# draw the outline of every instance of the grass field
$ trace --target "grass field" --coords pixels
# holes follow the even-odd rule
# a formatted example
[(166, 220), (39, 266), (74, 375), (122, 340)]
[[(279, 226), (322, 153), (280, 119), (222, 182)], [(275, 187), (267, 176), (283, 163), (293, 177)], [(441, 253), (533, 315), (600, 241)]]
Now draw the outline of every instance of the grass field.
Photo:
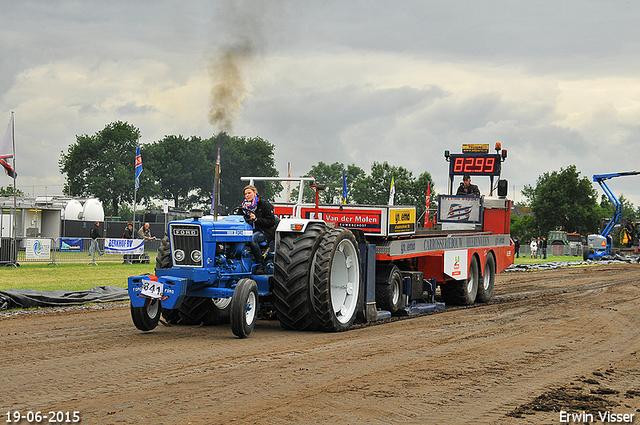
[(126, 264), (111, 262), (104, 262), (97, 265), (89, 265), (85, 262), (79, 263), (60, 263), (58, 267), (44, 263), (20, 263), (20, 267), (0, 267), (0, 290), (15, 289), (32, 289), (41, 291), (52, 290), (83, 290), (98, 286), (108, 286), (127, 287), (127, 278), (131, 276), (154, 272), (155, 260), (149, 264)]
[[(32, 289), (41, 291), (52, 290), (83, 290), (98, 286), (104, 286), (108, 285), (127, 288), (127, 277), (147, 273), (154, 273), (154, 257), (150, 264), (124, 264), (113, 262), (102, 262), (97, 266), (89, 265), (85, 262), (63, 262), (56, 266), (49, 265), (45, 263), (22, 263), (18, 268), (8, 267), (0, 267), (0, 290), (15, 289)], [(549, 256), (546, 260), (521, 257), (515, 260), (515, 264), (529, 264), (562, 261), (581, 261), (582, 257), (562, 256)]]

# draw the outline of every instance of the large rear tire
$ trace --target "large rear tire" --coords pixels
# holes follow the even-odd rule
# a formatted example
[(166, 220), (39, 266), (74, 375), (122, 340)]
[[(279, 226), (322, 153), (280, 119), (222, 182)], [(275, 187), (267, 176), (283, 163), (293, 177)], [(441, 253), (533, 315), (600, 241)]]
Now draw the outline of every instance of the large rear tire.
[(446, 304), (457, 305), (471, 305), (475, 302), (478, 290), (479, 274), (479, 269), (477, 261), (473, 256), (470, 262), (468, 278), (464, 280), (454, 280), (441, 285), (441, 294), (443, 299)]
[(396, 314), (401, 307), (402, 299), (402, 275), (398, 267), (392, 264), (386, 264), (377, 268), (376, 273), (376, 292), (375, 296), (376, 302), (376, 306), (381, 309), (389, 311), (392, 314)]
[(169, 237), (165, 236), (161, 241), (158, 249), (158, 253), (156, 259), (156, 263), (155, 270), (162, 269), (167, 269), (172, 267), (172, 261), (170, 249), (170, 244)]
[(161, 305), (159, 300), (147, 298), (143, 307), (130, 307), (131, 311), (131, 316), (134, 324), (140, 331), (152, 331), (157, 325), (161, 315)]
[[(156, 261), (155, 270), (164, 269), (172, 268), (172, 261), (170, 249), (170, 243), (168, 235), (165, 235), (162, 239), (159, 246)], [(167, 323), (174, 324), (180, 323), (179, 311), (176, 309), (166, 309), (162, 308), (162, 316)]]
[(357, 312), (360, 305), (361, 289), (360, 257), (356, 239), (349, 230), (342, 228), (333, 228), (323, 234), (315, 255), (313, 283), (313, 305), (320, 327), (326, 331), (344, 331), (349, 329), (355, 321)]
[(319, 237), (327, 228), (324, 224), (312, 223), (307, 226), (305, 233), (292, 233), (282, 234), (277, 248), (275, 252), (274, 264), (273, 287), (274, 304), (278, 318), (283, 328), (297, 330), (314, 330), (318, 328), (312, 306), (311, 295), (311, 265), (313, 257), (319, 243)]
[(480, 303), (484, 303), (488, 302), (491, 298), (493, 294), (495, 281), (496, 269), (495, 259), (494, 259), (493, 255), (489, 254), (488, 253), (485, 264), (484, 273), (479, 282), (477, 294), (476, 298), (476, 302)]
[(254, 328), (257, 316), (258, 304), (258, 289), (255, 280), (245, 278), (240, 280), (237, 284), (231, 302), (231, 326), (233, 334), (240, 338), (245, 338), (250, 335)]

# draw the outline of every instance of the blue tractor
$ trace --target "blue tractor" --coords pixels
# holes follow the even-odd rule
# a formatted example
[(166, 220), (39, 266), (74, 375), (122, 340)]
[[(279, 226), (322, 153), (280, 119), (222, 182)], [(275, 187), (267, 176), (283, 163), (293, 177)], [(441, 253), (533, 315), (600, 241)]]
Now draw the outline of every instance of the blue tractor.
[(280, 221), (276, 230), (276, 251), (268, 247), (262, 247), (265, 258), (264, 274), (255, 274), (256, 263), (247, 244), (251, 239), (254, 230), (240, 213), (217, 220), (209, 216), (203, 217), (201, 212), (195, 211), (189, 219), (170, 222), (157, 256), (155, 275), (132, 276), (128, 278), (128, 289), (131, 305), (131, 314), (134, 325), (142, 331), (152, 331), (158, 324), (161, 317), (169, 324), (200, 324), (209, 325), (230, 323), (234, 335), (243, 338), (249, 336), (259, 315), (266, 318), (277, 317), (284, 329), (337, 331), (348, 330), (354, 322), (362, 296), (360, 251), (366, 243), (356, 240), (357, 233), (341, 227), (330, 227), (324, 221), (298, 218), (287, 218)]

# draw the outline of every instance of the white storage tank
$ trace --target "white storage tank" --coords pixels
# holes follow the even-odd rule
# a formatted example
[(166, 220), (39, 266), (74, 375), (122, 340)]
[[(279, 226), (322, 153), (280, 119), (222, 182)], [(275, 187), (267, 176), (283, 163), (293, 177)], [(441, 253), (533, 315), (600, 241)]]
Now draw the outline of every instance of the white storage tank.
[(79, 201), (74, 199), (74, 200), (69, 201), (64, 210), (64, 214), (63, 219), (66, 220), (81, 220), (83, 210), (83, 206)]
[(84, 204), (83, 208), (82, 221), (90, 221), (92, 222), (97, 221), (104, 222), (104, 212), (103, 207), (100, 201), (92, 198), (87, 200)]

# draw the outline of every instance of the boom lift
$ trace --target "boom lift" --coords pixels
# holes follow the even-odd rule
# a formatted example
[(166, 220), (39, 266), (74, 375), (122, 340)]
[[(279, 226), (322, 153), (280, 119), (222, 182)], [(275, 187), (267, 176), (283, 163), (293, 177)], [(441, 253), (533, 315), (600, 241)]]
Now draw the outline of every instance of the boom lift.
[(605, 256), (611, 255), (612, 251), (612, 239), (610, 235), (611, 232), (622, 216), (622, 204), (607, 185), (605, 181), (615, 177), (634, 175), (640, 174), (638, 171), (632, 171), (630, 172), (625, 172), (595, 175), (593, 177), (593, 181), (599, 184), (615, 208), (614, 215), (599, 235), (595, 234), (588, 235), (588, 254), (583, 258), (588, 259), (600, 259)]

